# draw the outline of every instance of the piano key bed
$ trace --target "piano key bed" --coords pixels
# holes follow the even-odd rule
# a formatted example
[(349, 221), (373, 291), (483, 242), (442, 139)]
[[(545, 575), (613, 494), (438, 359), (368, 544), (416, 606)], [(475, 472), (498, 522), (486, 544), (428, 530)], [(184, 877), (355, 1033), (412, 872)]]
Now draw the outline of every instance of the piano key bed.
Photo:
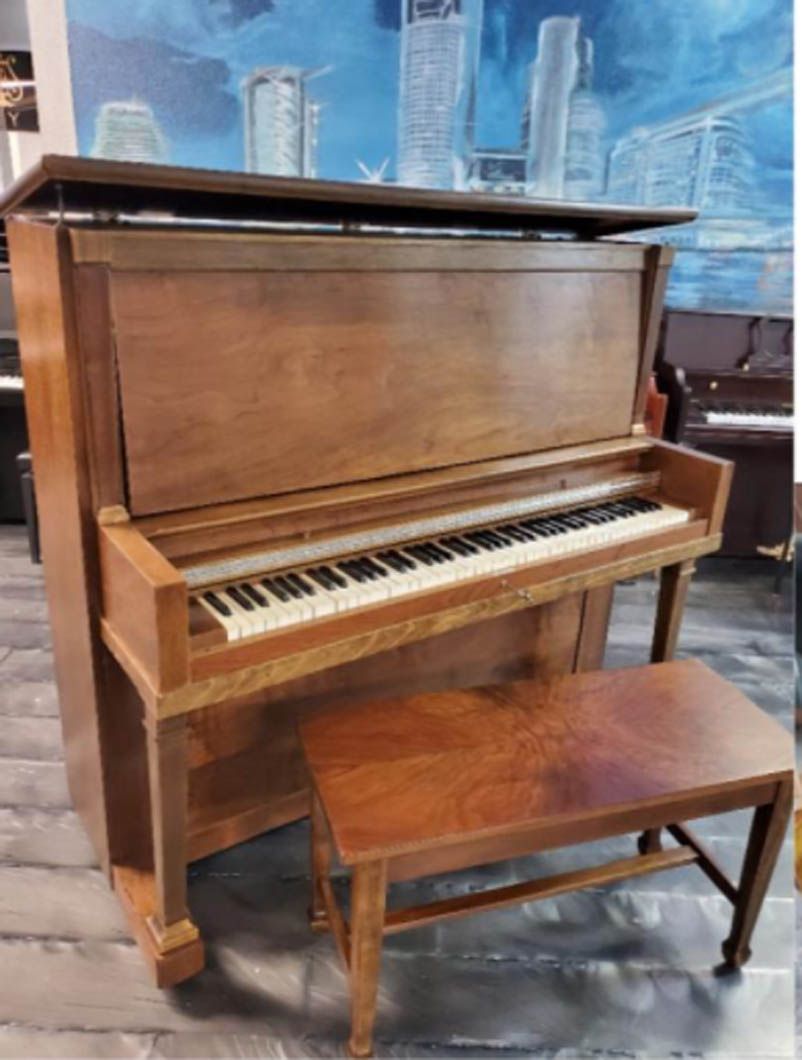
[(192, 597), (225, 631), (227, 641), (257, 635), (469, 579), (512, 570), (544, 560), (631, 539), (688, 522), (689, 511), (649, 498), (637, 496), (464, 531), (333, 560), (323, 564), (291, 569), (205, 588)]

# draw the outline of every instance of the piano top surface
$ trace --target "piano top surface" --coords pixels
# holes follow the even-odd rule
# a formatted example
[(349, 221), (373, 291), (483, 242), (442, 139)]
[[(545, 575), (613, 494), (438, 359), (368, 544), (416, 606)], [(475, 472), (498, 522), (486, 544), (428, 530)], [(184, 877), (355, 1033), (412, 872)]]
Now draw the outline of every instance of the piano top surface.
[(191, 168), (120, 162), (46, 154), (0, 196), (0, 216), (18, 212), (63, 210), (135, 214), (144, 211), (170, 213), (189, 218), (240, 221), (301, 221), (324, 224), (350, 222), (386, 226), (484, 230), (495, 233), (533, 231), (564, 233), (586, 239), (690, 222), (697, 212), (684, 208), (582, 203), (472, 193), (267, 176)]

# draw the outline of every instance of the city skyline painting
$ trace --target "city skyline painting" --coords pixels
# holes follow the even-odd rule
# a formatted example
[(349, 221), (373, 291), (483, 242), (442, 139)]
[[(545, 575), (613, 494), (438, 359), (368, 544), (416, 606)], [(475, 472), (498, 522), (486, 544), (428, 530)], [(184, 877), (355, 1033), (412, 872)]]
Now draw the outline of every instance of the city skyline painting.
[(80, 154), (203, 167), (355, 181), (391, 181), (408, 185), (589, 201), (689, 205), (700, 210), (700, 221), (669, 234), (681, 246), (668, 297), (670, 305), (765, 312), (791, 312), (791, 0), (427, 0), (350, 0), (334, 5), (318, 0), (154, 0), (66, 0), (74, 103)]

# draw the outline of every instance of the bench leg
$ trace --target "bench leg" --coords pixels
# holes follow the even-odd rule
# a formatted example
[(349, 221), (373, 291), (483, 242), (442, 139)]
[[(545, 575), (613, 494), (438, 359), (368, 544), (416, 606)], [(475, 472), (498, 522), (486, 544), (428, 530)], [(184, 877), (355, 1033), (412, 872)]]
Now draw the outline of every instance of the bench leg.
[(662, 850), (661, 831), (661, 827), (648, 829), (641, 834), (637, 841), (637, 845), (639, 853), (644, 854), (656, 853)]
[(356, 865), (353, 872), (351, 890), (350, 951), (351, 1001), (351, 1033), (348, 1045), (349, 1055), (353, 1057), (368, 1057), (372, 1055), (372, 1039), (375, 1016), (385, 908), (387, 877), (387, 861), (380, 860)]
[(320, 882), (329, 875), (331, 866), (331, 850), (326, 822), (317, 792), (313, 791), (310, 816), (311, 826), (311, 904), (309, 915), (311, 929), (318, 931), (328, 930), (328, 919)]
[(785, 837), (793, 801), (793, 787), (791, 781), (778, 784), (774, 802), (755, 808), (741, 874), (730, 934), (722, 946), (726, 966), (732, 969), (739, 968), (749, 960), (751, 953), (749, 946), (754, 927)]

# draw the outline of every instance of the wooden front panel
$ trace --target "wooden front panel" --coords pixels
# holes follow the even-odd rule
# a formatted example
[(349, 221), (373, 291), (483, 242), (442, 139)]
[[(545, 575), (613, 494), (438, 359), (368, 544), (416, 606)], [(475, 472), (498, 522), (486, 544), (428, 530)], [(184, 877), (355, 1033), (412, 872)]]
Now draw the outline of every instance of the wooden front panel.
[(291, 491), (570, 445), (629, 433), (638, 368), (641, 276), (638, 271), (449, 271), (331, 271), (177, 272), (165, 271), (115, 273), (112, 289), (131, 511), (142, 514)]

